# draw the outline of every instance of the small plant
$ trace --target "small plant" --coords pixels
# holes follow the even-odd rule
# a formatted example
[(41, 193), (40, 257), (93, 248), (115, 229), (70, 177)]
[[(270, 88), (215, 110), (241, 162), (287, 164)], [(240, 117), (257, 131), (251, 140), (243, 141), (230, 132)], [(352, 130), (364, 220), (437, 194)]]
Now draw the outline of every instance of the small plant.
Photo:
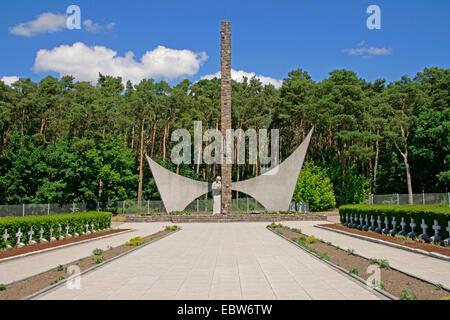
[(94, 255), (98, 256), (103, 254), (104, 252), (104, 250), (97, 248), (92, 251), (93, 255)]
[(307, 237), (306, 240), (306, 242), (311, 244), (319, 242), (318, 241), (318, 239), (313, 236), (309, 237)]
[(347, 248), (347, 255), (353, 255), (355, 253), (355, 249), (353, 249), (349, 248), (348, 250)]
[(355, 268), (354, 268), (350, 270), (349, 273), (357, 276), (360, 276), (359, 270)]
[(172, 225), (174, 226), (166, 226), (165, 229), (167, 231), (176, 231), (180, 229), (180, 227), (176, 225)]
[(138, 246), (142, 244), (143, 242), (143, 238), (139, 236), (134, 238), (133, 238), (129, 240), (129, 241), (125, 243), (125, 245), (130, 246)]
[(107, 250), (111, 250), (114, 248), (110, 245), (108, 245), (107, 248)]
[(51, 285), (55, 284), (64, 279), (66, 278), (62, 276), (59, 276), (57, 279), (51, 282), (50, 281), (50, 285)]
[(6, 285), (2, 284), (0, 284), (0, 291), (6, 291), (7, 289)]
[(330, 258), (328, 254), (326, 253), (318, 253), (319, 257), (325, 260), (330, 261)]
[(443, 289), (443, 288), (442, 284), (439, 283), (435, 285), (435, 290), (438, 290), (439, 291)]
[(63, 271), (64, 267), (62, 265), (58, 265), (56, 269), (56, 271), (59, 271), (57, 272), (62, 271)]
[(283, 235), (283, 232), (280, 230), (276, 230), (276, 233), (280, 235)]
[(374, 258), (368, 260), (372, 264), (376, 264), (380, 266), (381, 267), (379, 268), (390, 269), (390, 265), (388, 261), (384, 259), (372, 259)]
[(295, 232), (299, 234), (303, 234), (302, 233), (301, 229), (295, 228), (290, 229), (294, 232)]
[(411, 293), (407, 290), (402, 290), (400, 298), (400, 300), (416, 300), (419, 298), (416, 295)]
[(450, 296), (445, 296), (440, 299), (442, 300), (450, 300)]
[(386, 290), (386, 288), (384, 284), (385, 283), (381, 283), (383, 282), (377, 280), (373, 280), (372, 283), (374, 287), (377, 287), (382, 290)]
[(333, 244), (330, 242), (325, 243), (329, 246), (331, 246)]
[(105, 260), (104, 257), (100, 257), (96, 258), (93, 258), (93, 262), (96, 264), (100, 264), (101, 263)]

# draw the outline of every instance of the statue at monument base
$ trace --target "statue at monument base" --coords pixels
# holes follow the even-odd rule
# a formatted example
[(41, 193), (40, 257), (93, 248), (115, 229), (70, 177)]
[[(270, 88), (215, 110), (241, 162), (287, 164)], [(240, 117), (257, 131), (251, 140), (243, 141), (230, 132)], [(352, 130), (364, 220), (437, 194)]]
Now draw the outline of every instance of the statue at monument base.
[(213, 214), (221, 214), (221, 178), (219, 175), (216, 179), (216, 181), (212, 183), (213, 203)]

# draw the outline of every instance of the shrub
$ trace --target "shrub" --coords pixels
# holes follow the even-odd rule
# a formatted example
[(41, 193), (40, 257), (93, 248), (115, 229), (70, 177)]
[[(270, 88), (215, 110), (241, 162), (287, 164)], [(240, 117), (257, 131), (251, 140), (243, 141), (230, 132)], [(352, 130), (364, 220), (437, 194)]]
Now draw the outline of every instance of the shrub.
[(377, 287), (382, 290), (386, 290), (386, 287), (383, 282), (382, 282), (378, 280), (373, 280), (372, 283), (374, 287)]
[(143, 238), (139, 236), (134, 238), (133, 238), (129, 240), (129, 241), (125, 243), (125, 245), (130, 246), (138, 246), (142, 244), (143, 242)]
[(440, 299), (442, 300), (450, 300), (450, 296), (445, 296)]
[(359, 276), (360, 274), (358, 269), (354, 268), (349, 271), (350, 274), (355, 274), (353, 275)]
[[(0, 218), (0, 233), (3, 234), (6, 228), (9, 235), (8, 244), (14, 247), (16, 244), (16, 239), (15, 235), (20, 227), (23, 234), (20, 240), (24, 243), (28, 243), (28, 237), (27, 233), (30, 229), (32, 227), (34, 231), (33, 240), (38, 242), (40, 237), (39, 231), (42, 227), (44, 231), (43, 237), (48, 240), (50, 236), (50, 230), (53, 226), (53, 237), (58, 238), (60, 235), (65, 236), (65, 226), (68, 224), (70, 228), (69, 233), (73, 235), (76, 232), (80, 234), (86, 229), (85, 227), (86, 223), (93, 223), (96, 225), (95, 229), (101, 229), (110, 228), (112, 214), (108, 212), (87, 212), (83, 213), (64, 214), (52, 215), (17, 217)], [(0, 237), (0, 248), (5, 248), (7, 243)], [(61, 234), (58, 233), (58, 228), (60, 224), (62, 228)]]
[(428, 226), (427, 232), (431, 235), (435, 233), (431, 228), (436, 219), (441, 227), (440, 234), (443, 238), (449, 238), (449, 233), (445, 230), (450, 220), (450, 207), (441, 205), (390, 205), (346, 205), (339, 208), (339, 212), (342, 222), (346, 215), (358, 216), (362, 215), (364, 220), (367, 215), (369, 219), (372, 215), (376, 220), (379, 215), (383, 223), (386, 216), (391, 223), (393, 217), (395, 217), (398, 223), (400, 222), (402, 217), (405, 218), (407, 232), (411, 232), (410, 223), (412, 217), (417, 225), (415, 231), (419, 233), (421, 232), (420, 225), (423, 218)]
[(417, 300), (418, 298), (415, 294), (411, 294), (408, 290), (402, 290), (400, 298), (400, 300)]
[(306, 242), (311, 244), (319, 242), (318, 241), (318, 239), (313, 236), (309, 237), (307, 237), (306, 240)]
[(376, 264), (380, 266), (380, 268), (389, 269), (390, 269), (390, 265), (388, 261), (389, 260), (381, 259), (369, 259), (369, 262), (372, 264)]
[(6, 285), (2, 284), (0, 284), (0, 291), (6, 291), (7, 289)]
[(100, 255), (104, 253), (104, 250), (97, 248), (92, 251), (93, 255)]
[(331, 181), (327, 174), (326, 170), (323, 169), (311, 162), (306, 162), (303, 167), (294, 192), (293, 201), (298, 202), (307, 202), (311, 211), (319, 211), (335, 207), (336, 201)]
[(166, 226), (165, 229), (167, 231), (176, 231), (180, 229), (180, 227), (176, 225), (172, 225), (174, 226)]

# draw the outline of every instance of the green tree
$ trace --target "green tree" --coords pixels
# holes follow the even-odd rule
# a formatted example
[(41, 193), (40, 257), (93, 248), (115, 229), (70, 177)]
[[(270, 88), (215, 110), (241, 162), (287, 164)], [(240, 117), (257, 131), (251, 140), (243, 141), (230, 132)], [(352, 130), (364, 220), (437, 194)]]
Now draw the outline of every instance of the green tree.
[(293, 200), (296, 202), (308, 202), (311, 211), (318, 211), (336, 207), (336, 202), (335, 197), (331, 181), (327, 174), (326, 170), (316, 165), (312, 162), (305, 162), (298, 180), (294, 193)]

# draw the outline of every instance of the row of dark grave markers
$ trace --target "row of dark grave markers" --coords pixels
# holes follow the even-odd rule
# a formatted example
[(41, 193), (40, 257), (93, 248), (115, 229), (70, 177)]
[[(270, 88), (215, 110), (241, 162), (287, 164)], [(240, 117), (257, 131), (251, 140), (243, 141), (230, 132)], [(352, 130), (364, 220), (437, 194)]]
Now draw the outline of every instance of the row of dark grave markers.
[[(49, 230), (50, 235), (48, 240), (43, 237), (45, 232), (42, 226), (39, 231), (40, 236), (39, 243), (45, 243), (54, 241), (59, 240), (68, 239), (73, 237), (77, 237), (80, 235), (76, 231), (73, 235), (69, 233), (70, 227), (69, 223), (65, 226), (65, 234), (63, 237), (62, 231), (63, 229), (60, 223), (57, 230), (60, 235), (57, 240), (53, 235), (55, 231), (52, 226)], [(86, 223), (85, 227), (85, 231), (82, 232), (82, 235), (85, 235), (93, 233), (100, 232), (108, 230), (107, 228), (102, 229), (98, 228), (96, 230), (96, 224), (92, 222), (92, 224)], [(22, 247), (26, 245), (20, 241), (24, 234), (21, 230), (19, 227), (15, 235), (16, 239), (16, 247)], [(33, 239), (35, 232), (31, 226), (30, 229), (27, 233), (28, 237), (27, 245), (37, 244)], [(10, 236), (7, 229), (5, 229), (2, 237), (8, 249), (13, 248), (7, 243)]]
[[(427, 233), (428, 226), (423, 218), (420, 226), (422, 233), (418, 235), (415, 231), (417, 225), (412, 217), (409, 225), (412, 231), (407, 234), (406, 229), (407, 224), (404, 217), (401, 218), (401, 222), (399, 224), (402, 230), (398, 231), (397, 228), (398, 222), (394, 216), (390, 224), (389, 217), (385, 217), (384, 221), (382, 221), (379, 215), (376, 221), (372, 214), (369, 220), (368, 215), (366, 215), (364, 219), (363, 216), (352, 215), (346, 214), (343, 218), (342, 225), (351, 228), (355, 228), (364, 231), (373, 231), (382, 234), (389, 234), (393, 236), (398, 235), (406, 236), (412, 238), (418, 238), (428, 242), (438, 243), (443, 242), (445, 246), (450, 245), (450, 237), (443, 240), (439, 233), (441, 227), (435, 218), (432, 228), (434, 231), (434, 235), (430, 237)], [(445, 230), (446, 230), (450, 233), (450, 221), (448, 221), (448, 225)], [(384, 222), (384, 228), (382, 227)], [(390, 227), (392, 224), (392, 230)]]

